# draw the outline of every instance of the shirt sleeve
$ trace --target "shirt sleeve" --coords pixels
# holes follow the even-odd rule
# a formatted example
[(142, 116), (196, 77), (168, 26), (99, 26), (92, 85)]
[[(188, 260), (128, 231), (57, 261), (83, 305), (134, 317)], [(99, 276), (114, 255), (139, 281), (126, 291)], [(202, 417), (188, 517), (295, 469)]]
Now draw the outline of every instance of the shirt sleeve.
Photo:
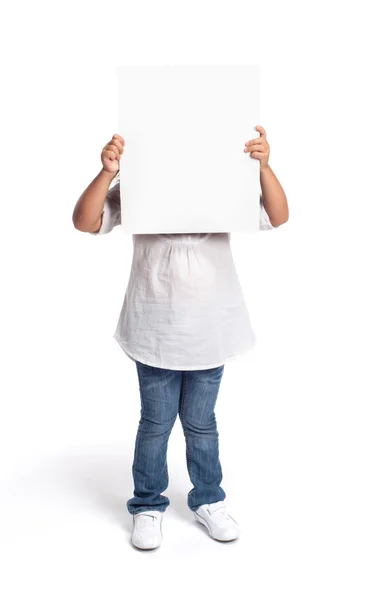
[(115, 226), (121, 224), (121, 216), (120, 193), (120, 183), (118, 182), (109, 190), (106, 196), (104, 203), (102, 215), (102, 221), (101, 226), (99, 230), (95, 232), (89, 232), (93, 235), (105, 234), (110, 232)]
[(275, 229), (275, 228), (271, 223), (268, 215), (264, 207), (263, 203), (262, 194), (260, 196), (260, 218), (259, 229), (262, 230), (268, 230)]

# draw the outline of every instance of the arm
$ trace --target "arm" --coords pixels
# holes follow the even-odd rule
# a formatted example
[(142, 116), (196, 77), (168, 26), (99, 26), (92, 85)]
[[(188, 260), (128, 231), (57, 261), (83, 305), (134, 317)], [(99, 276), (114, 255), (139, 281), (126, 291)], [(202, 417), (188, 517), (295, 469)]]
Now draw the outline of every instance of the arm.
[(288, 205), (286, 195), (279, 181), (268, 163), (269, 158), (270, 148), (266, 138), (266, 132), (262, 126), (255, 127), (260, 134), (260, 138), (255, 138), (246, 143), (244, 152), (250, 153), (250, 157), (260, 160), (260, 181), (262, 192), (262, 198), (263, 206), (273, 226), (277, 227), (288, 221), (289, 215)]
[(260, 180), (262, 192), (262, 198), (264, 207), (273, 226), (277, 227), (288, 221), (289, 215), (288, 205), (286, 195), (279, 181), (270, 166), (268, 165), (260, 169)]
[(76, 229), (85, 232), (95, 232), (100, 229), (101, 225), (103, 206), (110, 185), (116, 174), (108, 172), (102, 169), (89, 185), (79, 198), (75, 206), (73, 214), (73, 223)]
[(103, 167), (99, 173), (88, 186), (78, 200), (74, 209), (72, 218), (75, 228), (81, 231), (86, 232), (95, 233), (100, 229), (102, 221), (102, 214), (105, 200), (111, 183), (119, 169), (119, 162), (124, 152), (125, 140), (119, 135), (115, 133), (109, 143), (105, 145), (101, 153), (101, 159)]

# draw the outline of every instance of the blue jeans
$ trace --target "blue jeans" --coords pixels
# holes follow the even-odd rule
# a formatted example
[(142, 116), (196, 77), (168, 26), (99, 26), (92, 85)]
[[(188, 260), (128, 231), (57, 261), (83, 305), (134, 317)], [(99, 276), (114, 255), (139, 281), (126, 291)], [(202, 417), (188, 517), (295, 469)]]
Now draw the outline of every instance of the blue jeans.
[(219, 457), (218, 434), (214, 410), (223, 373), (224, 366), (202, 370), (187, 371), (171, 370), (154, 367), (136, 361), (141, 401), (141, 416), (136, 438), (132, 471), (134, 483), (134, 496), (127, 503), (128, 512), (133, 515), (146, 510), (165, 511), (169, 504), (169, 499), (162, 494), (168, 486), (167, 450), (169, 437), (178, 414), (179, 415), (186, 441), (186, 462), (189, 475), (193, 487), (188, 494), (187, 503), (191, 510), (195, 510), (204, 504), (224, 500), (226, 496), (220, 485), (223, 477)]

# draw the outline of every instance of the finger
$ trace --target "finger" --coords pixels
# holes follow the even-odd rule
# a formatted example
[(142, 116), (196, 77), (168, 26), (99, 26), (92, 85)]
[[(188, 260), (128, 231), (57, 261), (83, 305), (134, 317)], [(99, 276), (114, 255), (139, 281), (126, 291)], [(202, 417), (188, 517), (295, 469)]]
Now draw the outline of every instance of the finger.
[(256, 144), (246, 148), (247, 153), (248, 152), (257, 151), (267, 153), (267, 148), (261, 145)]
[(110, 150), (114, 152), (116, 156), (119, 156), (120, 152), (118, 147), (116, 146), (118, 145), (111, 144), (107, 144), (105, 147), (105, 149)]
[(254, 128), (258, 131), (259, 131), (261, 137), (266, 138), (266, 132), (264, 128), (262, 126), (258, 125)]
[(125, 141), (121, 141), (122, 139), (122, 138), (120, 139), (115, 137), (114, 136), (110, 142), (110, 144), (113, 144), (117, 146), (121, 154), (124, 152)]
[(112, 139), (118, 139), (121, 143), (121, 144), (125, 145), (125, 141), (123, 137), (118, 134), (114, 134), (112, 137)]
[(255, 151), (250, 154), (251, 157), (256, 158), (263, 158), (268, 155), (265, 154), (267, 153), (262, 152)]
[(104, 150), (102, 154), (103, 158), (107, 158), (111, 160), (117, 160), (117, 154), (111, 150)]
[(245, 143), (245, 147), (250, 148), (251, 148), (255, 145), (257, 145), (260, 147), (268, 143), (266, 141), (264, 138), (255, 138)]
[(120, 141), (116, 138), (111, 140), (110, 141), (106, 146), (107, 147), (112, 146), (117, 147), (119, 152), (122, 153), (123, 153), (124, 148)]
[(255, 144), (263, 144), (267, 143), (265, 139), (263, 138), (254, 138), (245, 143), (246, 148), (247, 147), (250, 147)]

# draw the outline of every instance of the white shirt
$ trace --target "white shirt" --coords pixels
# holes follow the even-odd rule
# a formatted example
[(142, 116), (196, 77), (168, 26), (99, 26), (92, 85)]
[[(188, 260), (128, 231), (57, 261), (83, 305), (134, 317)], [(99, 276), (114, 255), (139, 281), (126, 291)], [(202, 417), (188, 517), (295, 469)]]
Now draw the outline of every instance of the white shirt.
[[(129, 358), (149, 365), (166, 369), (187, 370), (205, 369), (219, 366), (250, 349), (256, 341), (234, 263), (230, 243), (230, 233), (191, 234), (133, 234), (133, 258), (128, 284), (114, 337)], [(104, 203), (101, 228), (94, 234), (105, 234), (121, 223), (120, 190), (118, 183), (109, 190)], [(274, 229), (261, 201), (260, 229)]]

